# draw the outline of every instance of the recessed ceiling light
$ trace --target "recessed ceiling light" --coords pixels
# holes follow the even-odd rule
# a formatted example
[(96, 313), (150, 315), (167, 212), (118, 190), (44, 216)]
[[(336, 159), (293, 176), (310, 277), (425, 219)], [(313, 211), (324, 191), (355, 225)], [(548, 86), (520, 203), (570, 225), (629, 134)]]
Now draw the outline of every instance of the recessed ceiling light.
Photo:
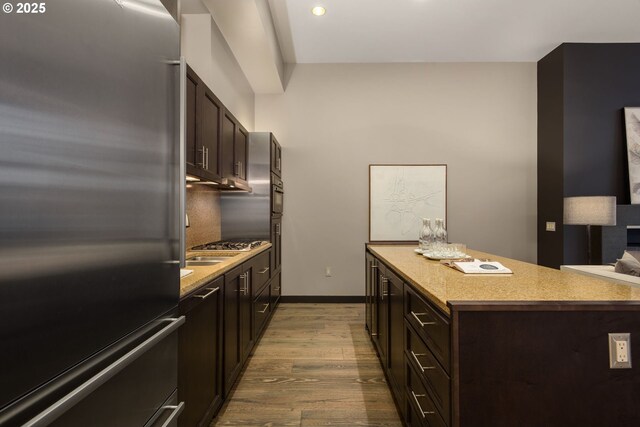
[(311, 11), (313, 15), (318, 16), (322, 16), (326, 13), (326, 9), (324, 7), (320, 6), (315, 6), (317, 7), (313, 7)]

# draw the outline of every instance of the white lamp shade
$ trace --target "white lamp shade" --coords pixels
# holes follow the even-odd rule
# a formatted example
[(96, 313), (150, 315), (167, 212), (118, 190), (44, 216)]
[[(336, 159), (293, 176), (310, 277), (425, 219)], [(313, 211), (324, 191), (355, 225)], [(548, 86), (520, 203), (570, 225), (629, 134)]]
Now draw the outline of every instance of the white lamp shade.
[(612, 226), (616, 225), (616, 197), (610, 196), (586, 196), (582, 197), (568, 197), (564, 198), (564, 224), (571, 225), (597, 225)]

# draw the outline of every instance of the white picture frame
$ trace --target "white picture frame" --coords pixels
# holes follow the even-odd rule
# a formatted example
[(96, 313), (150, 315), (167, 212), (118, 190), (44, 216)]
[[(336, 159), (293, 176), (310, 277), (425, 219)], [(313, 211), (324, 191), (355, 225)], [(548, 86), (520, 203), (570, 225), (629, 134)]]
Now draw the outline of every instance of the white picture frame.
[(630, 196), (631, 204), (640, 204), (640, 107), (625, 107), (624, 110), (626, 130), (628, 165), (629, 182), (630, 186)]
[(436, 218), (443, 218), (446, 225), (447, 211), (447, 164), (420, 165), (372, 164), (369, 168), (369, 242), (416, 242), (422, 225), (422, 218), (431, 218), (433, 223)]

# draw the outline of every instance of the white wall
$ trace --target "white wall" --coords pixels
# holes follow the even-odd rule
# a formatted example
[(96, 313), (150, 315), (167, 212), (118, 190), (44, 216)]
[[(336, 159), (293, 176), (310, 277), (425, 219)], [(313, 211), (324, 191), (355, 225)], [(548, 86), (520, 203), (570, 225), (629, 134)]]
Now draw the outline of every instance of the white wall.
[(251, 132), (254, 127), (254, 92), (229, 47), (222, 34), (209, 13), (181, 14), (181, 51), (187, 62), (214, 93), (241, 123)]
[[(536, 261), (536, 63), (445, 63), (439, 64), (318, 64), (296, 65), (284, 95), (256, 95), (256, 131), (273, 131), (283, 146), (283, 170), (285, 186), (285, 213), (283, 221), (283, 290), (285, 295), (362, 295), (364, 288), (364, 244), (368, 238), (368, 165), (378, 163), (448, 163), (448, 228), (451, 241), (466, 242), (469, 247), (532, 262)], [(325, 277), (325, 266), (331, 266), (334, 277)]]

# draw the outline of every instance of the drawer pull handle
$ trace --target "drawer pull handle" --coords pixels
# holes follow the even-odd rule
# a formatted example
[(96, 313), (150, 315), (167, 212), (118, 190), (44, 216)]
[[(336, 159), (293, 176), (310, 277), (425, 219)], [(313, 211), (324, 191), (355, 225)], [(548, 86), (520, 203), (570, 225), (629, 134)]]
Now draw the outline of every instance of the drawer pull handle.
[(167, 406), (163, 406), (161, 409), (169, 410), (173, 410), (172, 411), (170, 415), (165, 421), (162, 425), (161, 427), (167, 427), (181, 414), (183, 410), (185, 405), (184, 401), (180, 402), (177, 406), (171, 405)]
[(418, 397), (425, 397), (426, 395), (424, 394), (416, 395), (412, 390), (411, 393), (418, 408), (423, 418), (426, 418), (426, 415), (432, 415), (436, 413), (433, 411), (423, 411), (423, 410), (418, 400)]
[(267, 267), (262, 270), (257, 273), (259, 274), (264, 274), (269, 271), (269, 267)]
[(258, 311), (258, 313), (263, 314), (266, 312), (269, 307), (269, 304), (264, 304), (265, 307), (264, 308), (262, 311)]
[(427, 313), (416, 313), (412, 311), (411, 310), (411, 314), (416, 320), (420, 325), (422, 327), (430, 325), (434, 325), (437, 323), (433, 321), (427, 322), (422, 322), (418, 316), (424, 316), (429, 314)]
[(209, 292), (203, 295), (194, 295), (195, 298), (200, 298), (204, 300), (213, 294), (219, 291), (219, 290), (221, 288), (217, 287), (212, 289), (210, 288), (205, 289), (209, 291)]
[(417, 364), (423, 373), (426, 371), (424, 370), (432, 370), (436, 368), (434, 366), (430, 366), (426, 367), (422, 366), (418, 358), (418, 356), (426, 356), (426, 354), (417, 354), (412, 351), (414, 350), (410, 350), (411, 354)]

